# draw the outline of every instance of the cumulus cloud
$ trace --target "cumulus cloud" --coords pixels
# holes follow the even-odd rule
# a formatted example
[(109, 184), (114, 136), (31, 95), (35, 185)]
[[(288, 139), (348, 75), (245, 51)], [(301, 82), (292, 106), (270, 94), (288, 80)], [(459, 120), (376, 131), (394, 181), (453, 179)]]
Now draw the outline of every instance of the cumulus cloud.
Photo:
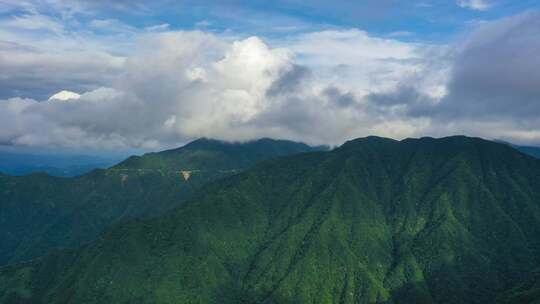
[[(1, 144), (22, 145), (35, 145), (127, 147), (157, 148), (175, 144), (193, 138), (203, 136), (232, 140), (245, 140), (264, 136), (283, 137), (317, 143), (339, 143), (348, 138), (377, 132), (385, 135), (404, 136), (414, 128), (414, 122), (402, 130), (399, 117), (395, 122), (389, 122), (389, 117), (370, 109), (361, 98), (371, 83), (366, 82), (356, 87), (346, 85), (347, 71), (328, 78), (319, 74), (333, 71), (353, 69), (352, 65), (365, 64), (371, 66), (364, 73), (371, 73), (380, 60), (379, 67), (387, 67), (387, 61), (404, 60), (417, 56), (412, 50), (413, 46), (391, 51), (393, 42), (370, 37), (363, 33), (354, 31), (314, 33), (294, 39), (289, 47), (272, 47), (256, 37), (233, 40), (198, 31), (149, 33), (139, 35), (137, 51), (122, 64), (123, 73), (115, 78), (105, 87), (81, 94), (80, 98), (64, 102), (25, 100), (16, 108), (17, 99), (0, 102), (3, 111), (16, 119), (18, 126), (0, 137)], [(325, 46), (332, 46), (332, 51), (342, 53), (342, 61), (332, 63), (325, 56), (327, 50), (317, 51), (313, 43), (316, 38), (324, 38)], [(348, 42), (360, 47), (363, 42), (369, 47), (378, 49), (379, 55), (375, 56), (359, 48), (360, 53), (352, 54), (346, 46)], [(397, 77), (394, 70), (382, 73), (388, 78)], [(396, 127), (386, 132), (384, 126), (396, 123)], [(417, 62), (413, 62), (411, 69), (417, 69)], [(407, 64), (392, 62), (391, 66)], [(362, 74), (358, 79), (368, 77)]]
[(511, 133), (516, 139), (527, 139), (539, 142), (538, 132), (532, 130), (540, 130), (540, 120), (537, 115), (540, 111), (540, 60), (537, 55), (540, 51), (540, 12), (530, 12), (482, 25), (479, 29), (464, 42), (462, 47), (458, 52), (453, 65), (451, 77), (448, 86), (449, 93), (437, 108), (436, 116), (448, 120), (460, 120), (490, 123), (494, 121), (498, 122), (500, 128), (492, 129), (486, 129), (478, 128), (478, 133), (488, 136), (497, 137), (497, 130), (503, 136)]
[(486, 24), (482, 26), (462, 44), (455, 59), (449, 88), (450, 94), (442, 106), (448, 107), (447, 111), (441, 112), (448, 116), (455, 115), (482, 118), (500, 118), (508, 115), (525, 118), (532, 115), (537, 116), (540, 110), (540, 87), (538, 83), (540, 76), (540, 59), (536, 55), (540, 50), (540, 13), (526, 13), (517, 16)]
[(80, 95), (74, 92), (69, 91), (65, 90), (63, 90), (49, 97), (48, 101), (56, 100), (65, 101), (73, 99), (79, 99), (80, 97)]
[(320, 77), (333, 82), (337, 85), (346, 85), (357, 90), (359, 94), (366, 94), (375, 90), (382, 90), (394, 87), (403, 77), (414, 74), (421, 70), (424, 58), (421, 52), (421, 45), (412, 43), (406, 43), (395, 40), (374, 37), (363, 31), (355, 29), (337, 31), (331, 30), (298, 35), (286, 42), (287, 47), (297, 54), (298, 62), (314, 69)]
[[(540, 143), (540, 120), (538, 116), (540, 112), (540, 61), (536, 55), (540, 52), (540, 12), (528, 12), (522, 14), (482, 24), (469, 36), (456, 42), (452, 47), (447, 49), (447, 56), (441, 60), (443, 66), (427, 68), (430, 72), (448, 70), (444, 74), (448, 80), (440, 82), (444, 85), (443, 94), (438, 98), (420, 93), (415, 86), (416, 81), (407, 81), (401, 84), (397, 90), (392, 90), (384, 94), (375, 94), (370, 96), (373, 103), (388, 103), (401, 106), (408, 116), (429, 118), (431, 122), (429, 128), (423, 131), (428, 134), (443, 135), (459, 133), (472, 134), (489, 138), (502, 138), (513, 141), (536, 144)], [(421, 79), (430, 78), (429, 74), (424, 74)]]
[[(137, 31), (130, 29), (121, 33), (108, 32), (106, 38), (97, 39), (91, 34), (85, 34), (83, 45), (77, 45), (68, 35), (83, 35), (65, 28), (39, 42), (31, 43), (35, 31), (15, 40), (13, 32), (0, 30), (0, 68), (10, 72), (0, 75), (0, 88), (10, 96), (0, 96), (0, 145), (158, 149), (177, 145), (201, 136), (230, 140), (246, 140), (261, 137), (286, 138), (316, 144), (339, 144), (348, 139), (373, 134), (398, 138), (428, 135), (438, 136), (459, 133), (540, 144), (540, 125), (539, 89), (540, 63), (536, 55), (540, 50), (539, 13), (528, 13), (480, 25), (473, 33), (451, 45), (437, 46), (376, 37), (357, 29), (328, 30), (291, 35), (278, 41), (255, 37), (241, 38), (199, 31), (166, 31), (167, 27)], [(46, 99), (51, 95), (64, 89), (79, 93), (80, 97), (63, 101), (59, 98)], [(107, 46), (107, 40), (136, 41), (133, 53), (124, 53), (125, 48), (117, 41)], [(31, 98), (24, 98), (18, 91), (40, 92)], [(93, 23), (99, 28), (103, 20)]]
[(67, 89), (78, 91), (90, 90), (110, 83), (120, 73), (125, 58), (118, 56), (114, 56), (109, 53), (97, 50), (57, 50), (50, 52), (32, 45), (15, 43), (7, 41), (0, 41), (0, 69), (3, 73), (0, 77), (0, 98), (9, 98), (15, 96), (33, 97), (39, 99), (46, 99), (52, 92)]
[(122, 34), (112, 33), (104, 38), (91, 32), (74, 29), (68, 25), (72, 22), (61, 17), (53, 17), (40, 14), (31, 6), (22, 13), (11, 15), (0, 19), (0, 69), (2, 73), (0, 77), (0, 98), (8, 98), (16, 96), (43, 99), (47, 98), (52, 92), (67, 89), (78, 91), (86, 91), (110, 84), (114, 77), (121, 73), (121, 68), (125, 59), (122, 49), (126, 49), (132, 38)]

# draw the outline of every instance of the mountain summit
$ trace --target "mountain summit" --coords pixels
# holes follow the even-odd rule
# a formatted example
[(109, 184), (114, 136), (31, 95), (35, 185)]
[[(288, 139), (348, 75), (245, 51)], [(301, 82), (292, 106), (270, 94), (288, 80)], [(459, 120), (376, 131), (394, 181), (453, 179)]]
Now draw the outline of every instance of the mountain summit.
[(208, 184), (178, 209), (153, 219), (133, 221), (109, 229), (97, 240), (78, 250), (58, 253), (36, 261), (4, 268), (0, 273), (1, 290), (0, 297), (5, 303), (26, 301), (34, 303), (490, 303), (497, 301), (518, 303), (531, 293), (540, 262), (540, 162), (507, 146), (479, 139), (458, 136), (438, 139), (427, 138), (398, 141), (372, 137), (351, 141), (329, 152), (300, 154), (267, 161), (238, 174)]
[(322, 150), (327, 149), (326, 147), (312, 147), (305, 144), (286, 140), (277, 140), (265, 138), (246, 142), (229, 142), (205, 138), (201, 138), (189, 143), (182, 147), (165, 151), (152, 153), (148, 153), (142, 156), (133, 156), (114, 167), (116, 169), (127, 169), (132, 168), (137, 169), (158, 170), (239, 170), (260, 161), (275, 157), (289, 155), (298, 153)]

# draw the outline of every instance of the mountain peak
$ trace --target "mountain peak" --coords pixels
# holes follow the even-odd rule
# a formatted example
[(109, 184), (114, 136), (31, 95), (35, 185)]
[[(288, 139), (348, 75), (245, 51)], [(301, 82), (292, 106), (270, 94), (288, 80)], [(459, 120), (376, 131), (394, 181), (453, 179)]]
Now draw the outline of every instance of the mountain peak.
[(184, 146), (172, 150), (178, 150), (184, 148), (213, 148), (223, 146), (245, 146), (254, 145), (277, 144), (292, 145), (310, 147), (304, 143), (287, 140), (279, 139), (275, 139), (264, 137), (262, 138), (243, 141), (231, 141), (216, 139), (206, 137), (202, 137), (188, 143)]
[(343, 145), (340, 146), (340, 148), (346, 148), (353, 147), (358, 145), (371, 144), (394, 144), (399, 142), (399, 141), (389, 138), (382, 137), (376, 136), (369, 136), (365, 137), (362, 137), (346, 141)]
[(458, 145), (486, 143), (497, 145), (501, 145), (500, 143), (483, 139), (478, 137), (472, 137), (461, 135), (454, 135), (452, 136), (442, 137), (438, 138), (430, 137), (410, 138), (406, 138), (402, 140), (397, 140), (390, 138), (375, 136), (370, 136), (358, 138), (351, 140), (345, 142), (341, 147), (349, 147), (357, 145), (371, 144), (397, 144), (401, 143), (412, 144), (434, 144), (443, 145), (447, 144)]
[(264, 138), (243, 142), (230, 142), (202, 137), (181, 147), (159, 152), (148, 153), (142, 156), (133, 156), (114, 167), (117, 168), (176, 170), (236, 170), (245, 168), (254, 163), (263, 160), (275, 157), (305, 152), (325, 150), (324, 147), (312, 147), (303, 143), (285, 140), (277, 140), (268, 138)]

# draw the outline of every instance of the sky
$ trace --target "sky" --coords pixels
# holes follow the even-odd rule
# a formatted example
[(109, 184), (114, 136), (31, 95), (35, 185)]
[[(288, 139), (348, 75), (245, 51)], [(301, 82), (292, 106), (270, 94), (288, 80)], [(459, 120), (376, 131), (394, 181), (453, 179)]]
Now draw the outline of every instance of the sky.
[(439, 0), (305, 1), (293, 0), (259, 1), (211, 0), (185, 1), (22, 0), (0, 0), (0, 146), (24, 149), (67, 149), (87, 151), (158, 150), (178, 146), (200, 137), (242, 141), (265, 137), (295, 140), (313, 144), (338, 145), (349, 139), (371, 135), (396, 138), (431, 136), (436, 137), (460, 134), (540, 146), (540, 0)]

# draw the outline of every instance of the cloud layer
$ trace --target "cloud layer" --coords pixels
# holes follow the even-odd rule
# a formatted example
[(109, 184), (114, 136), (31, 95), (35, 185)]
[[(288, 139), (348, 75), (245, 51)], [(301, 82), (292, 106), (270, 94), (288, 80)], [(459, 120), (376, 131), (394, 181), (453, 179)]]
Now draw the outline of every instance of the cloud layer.
[[(460, 133), (533, 144), (540, 144), (540, 60), (536, 55), (540, 50), (540, 12), (528, 12), (481, 25), (476, 31), (460, 40), (450, 47), (441, 61), (446, 63), (448, 70), (446, 74), (445, 88), (446, 94), (438, 99), (426, 96), (414, 88), (414, 82), (405, 82), (396, 90), (391, 91), (386, 94), (373, 94), (372, 99), (379, 101), (385, 101), (405, 107), (407, 116), (428, 118), (431, 122), (429, 128), (423, 130), (426, 134), (441, 135)], [(426, 69), (430, 71), (444, 70), (444, 67)]]
[[(540, 73), (540, 62), (536, 54), (540, 53), (540, 15), (535, 11), (479, 25), (475, 31), (450, 45), (438, 46), (376, 37), (357, 29), (328, 30), (295, 34), (279, 41), (195, 31), (168, 31), (168, 26), (160, 26), (144, 31), (116, 25), (112, 32), (109, 25), (119, 21), (103, 19), (90, 22), (97, 28), (108, 31), (105, 38), (79, 32), (83, 44), (77, 45), (71, 36), (75, 34), (52, 20), (41, 20), (39, 15), (23, 15), (5, 25), (8, 30), (0, 31), (0, 67), (6, 76), (0, 77), (0, 87), (4, 95), (0, 101), (0, 145), (51, 147), (132, 148), (157, 149), (177, 145), (194, 138), (204, 136), (228, 140), (246, 140), (261, 137), (286, 138), (316, 144), (339, 144), (348, 139), (372, 134), (397, 138), (413, 136), (463, 134), (505, 139), (528, 143), (540, 143)], [(64, 89), (80, 93), (80, 98), (46, 100), (49, 96)], [(40, 42), (31, 42), (37, 31), (43, 31)], [(136, 41), (134, 52), (126, 52), (131, 41)], [(15, 31), (25, 34), (22, 39), (12, 37)], [(24, 98), (23, 92), (34, 92), (31, 98)]]
[[(1, 112), (8, 127), (0, 137), (0, 144), (13, 145), (78, 147), (133, 148), (155, 149), (175, 145), (190, 139), (202, 136), (231, 140), (245, 140), (264, 136), (295, 139), (319, 144), (324, 143), (338, 144), (351, 137), (371, 134), (375, 132), (390, 136), (406, 136), (411, 129), (387, 128), (391, 124), (406, 125), (402, 122), (388, 121), (388, 117), (371, 109), (362, 98), (370, 92), (391, 88), (403, 77), (422, 68), (416, 45), (372, 37), (358, 30), (312, 32), (291, 38), (283, 45), (271, 47), (258, 37), (236, 38), (196, 31), (138, 33), (136, 51), (121, 62), (117, 72), (105, 73), (106, 85), (81, 93), (80, 98), (67, 100), (53, 99), (46, 101), (16, 98), (0, 101)], [(10, 82), (18, 81), (16, 75)], [(351, 45), (358, 50), (351, 52)]]

